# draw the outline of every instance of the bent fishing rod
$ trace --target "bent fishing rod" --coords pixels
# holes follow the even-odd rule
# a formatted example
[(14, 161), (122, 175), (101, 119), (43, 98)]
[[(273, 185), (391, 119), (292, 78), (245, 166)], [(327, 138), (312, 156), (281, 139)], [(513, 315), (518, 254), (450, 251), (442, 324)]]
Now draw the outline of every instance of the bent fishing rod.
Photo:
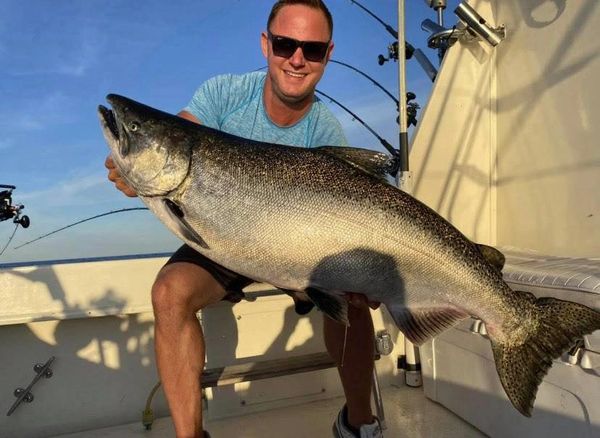
[[(315, 89), (315, 92), (325, 97), (348, 113), (352, 118), (362, 124), (370, 133), (376, 137), (385, 148), (392, 156), (392, 164), (390, 168), (390, 174), (395, 177), (395, 168), (397, 165), (399, 157), (399, 151), (393, 147), (390, 143), (381, 136), (363, 120), (356, 114), (337, 100), (323, 92)], [(96, 219), (110, 215), (123, 212), (134, 211), (148, 210), (148, 207), (135, 207), (131, 208), (125, 208), (111, 211), (89, 217), (75, 222), (45, 234), (13, 248), (18, 249), (43, 239), (59, 232), (83, 223)], [(256, 70), (261, 70), (266, 67), (263, 67)]]
[(367, 130), (377, 138), (380, 142), (390, 153), (394, 158), (398, 157), (398, 150), (394, 148), (391, 144), (382, 137), (357, 115), (341, 103), (325, 93), (317, 89), (316, 88), (315, 92), (325, 97), (338, 106), (344, 110), (354, 118), (357, 121), (363, 125)]
[(397, 109), (399, 105), (399, 100), (393, 95), (382, 85), (373, 78), (358, 68), (346, 63), (332, 59), (328, 61), (336, 64), (341, 65), (354, 71), (366, 78), (379, 88), (395, 102)]
[[(413, 46), (408, 42), (404, 40), (405, 54), (405, 59), (409, 60), (414, 55), (418, 63), (432, 82), (434, 81), (437, 75), (437, 69), (436, 69), (422, 50)], [(350, 0), (352, 4), (357, 6), (381, 24), (391, 36), (398, 40), (398, 32), (390, 25), (385, 22), (371, 11), (357, 1), (355, 0)], [(380, 54), (378, 57), (378, 61), (379, 65), (383, 65), (387, 61), (392, 60), (397, 61), (399, 53), (397, 40), (388, 47), (388, 58)]]
[[(357, 6), (381, 24), (392, 37), (398, 40), (398, 32), (390, 25), (386, 23), (380, 18), (375, 14), (367, 8), (355, 0), (350, 0), (351, 3)], [(390, 58), (384, 58), (382, 54), (379, 57), (379, 64), (383, 66), (383, 63), (389, 59), (398, 59), (398, 53), (397, 40), (396, 43), (396, 47), (390, 46), (389, 50)], [(410, 59), (415, 51), (415, 49), (409, 42), (405, 41), (405, 47), (406, 59)]]
[[(317, 89), (315, 89), (315, 92), (322, 95), (328, 99), (333, 103), (337, 105), (351, 116), (355, 120), (362, 124), (367, 130), (377, 138), (380, 142), (390, 153), (394, 158), (398, 156), (398, 151), (363, 120), (348, 108), (332, 97), (324, 93)], [(254, 71), (258, 71), (263, 70), (268, 66), (264, 66), (254, 70)], [(395, 103), (398, 105), (398, 101), (395, 97), (391, 96)], [(365, 73), (360, 72), (363, 76), (367, 77), (369, 76)], [(349, 66), (348, 64), (337, 62), (339, 64)], [(387, 92), (380, 84), (378, 84), (379, 88), (383, 89)], [(368, 78), (375, 83), (376, 81), (370, 77)], [(357, 68), (351, 67), (354, 70), (359, 71)]]
[[(394, 96), (382, 85), (366, 73), (354, 66), (337, 60), (331, 59), (328, 61), (345, 67), (358, 73), (370, 81), (379, 88), (389, 97), (395, 102), (398, 113), (400, 109), (399, 104), (399, 100)], [(406, 95), (408, 126), (412, 125), (417, 126), (417, 112), (420, 107), (416, 102), (410, 102), (416, 98), (415, 94), (411, 92), (407, 92)], [(395, 120), (399, 123), (399, 117)]]
[[(379, 64), (382, 65), (387, 59), (393, 59), (399, 62), (399, 96), (406, 96), (405, 81), (405, 70), (404, 66), (405, 60), (410, 58), (414, 52), (414, 48), (405, 39), (404, 32), (399, 33), (393, 27), (386, 23), (371, 11), (355, 0), (350, 0), (352, 4), (356, 5), (380, 23), (396, 40), (395, 44), (389, 45), (389, 58), (386, 58), (381, 55), (379, 57)], [(398, 153), (393, 155), (400, 158), (400, 171), (407, 172), (409, 168), (408, 161), (408, 144), (407, 123), (408, 119), (406, 102), (399, 102), (399, 122), (400, 126), (399, 139), (400, 140)], [(403, 30), (404, 26), (404, 2), (399, 2), (398, 24)]]
[(384, 27), (393, 37), (397, 39), (398, 37), (398, 33), (393, 27), (386, 23), (380, 18), (372, 12), (367, 8), (359, 3), (358, 1), (354, 0), (350, 0), (351, 3), (356, 5), (357, 6), (384, 26)]
[(131, 211), (148, 210), (148, 207), (135, 207), (131, 208), (126, 208), (114, 210), (83, 219), (45, 234), (34, 239), (17, 246), (13, 249), (18, 249), (35, 242), (50, 236), (64, 230), (91, 220), (110, 215), (123, 212)]

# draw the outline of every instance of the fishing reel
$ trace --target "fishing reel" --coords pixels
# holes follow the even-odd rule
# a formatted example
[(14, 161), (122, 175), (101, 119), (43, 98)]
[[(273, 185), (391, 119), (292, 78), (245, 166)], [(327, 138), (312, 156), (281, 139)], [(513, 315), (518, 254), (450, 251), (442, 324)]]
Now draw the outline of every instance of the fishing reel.
[[(398, 40), (388, 46), (388, 55), (387, 59), (383, 54), (378, 55), (378, 63), (381, 67), (385, 62), (392, 60), (397, 61), (399, 56), (398, 45)], [(415, 51), (415, 48), (407, 42), (405, 44), (405, 56), (406, 60), (411, 59)]]
[(21, 216), (21, 211), (25, 208), (24, 205), (12, 204), (12, 191), (17, 187), (10, 185), (4, 185), (0, 184), (0, 222), (7, 220), (12, 219), (13, 223), (21, 225), (24, 228), (28, 228), (30, 224), (30, 220), (29, 217), (25, 215)]
[[(418, 110), (422, 107), (416, 102), (411, 102), (416, 98), (416, 94), (412, 92), (406, 92), (407, 112), (407, 126), (417, 126), (417, 116)], [(396, 123), (399, 123), (399, 114), (396, 118)]]

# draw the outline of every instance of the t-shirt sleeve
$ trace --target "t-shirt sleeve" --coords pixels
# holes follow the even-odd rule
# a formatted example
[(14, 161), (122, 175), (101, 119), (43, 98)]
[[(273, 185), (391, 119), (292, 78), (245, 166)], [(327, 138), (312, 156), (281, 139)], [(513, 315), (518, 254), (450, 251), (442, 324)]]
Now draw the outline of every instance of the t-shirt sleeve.
[(218, 128), (219, 124), (220, 114), (222, 111), (220, 95), (221, 94), (220, 77), (214, 77), (204, 82), (196, 91), (188, 104), (184, 109), (199, 119), (201, 123), (209, 127)]
[(217, 129), (221, 129), (223, 122), (229, 114), (245, 103), (245, 102), (254, 91), (256, 79), (250, 75), (240, 75), (224, 74), (208, 79), (197, 89), (192, 98), (184, 110), (194, 115), (205, 125)]

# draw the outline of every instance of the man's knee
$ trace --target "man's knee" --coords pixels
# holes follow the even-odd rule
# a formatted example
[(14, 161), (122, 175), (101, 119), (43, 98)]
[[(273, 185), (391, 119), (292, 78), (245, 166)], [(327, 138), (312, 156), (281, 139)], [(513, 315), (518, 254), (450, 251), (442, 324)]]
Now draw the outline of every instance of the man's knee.
[(226, 293), (217, 281), (204, 268), (188, 263), (173, 263), (163, 267), (159, 273), (152, 287), (152, 303), (155, 313), (191, 312), (196, 312), (211, 304), (219, 301)]

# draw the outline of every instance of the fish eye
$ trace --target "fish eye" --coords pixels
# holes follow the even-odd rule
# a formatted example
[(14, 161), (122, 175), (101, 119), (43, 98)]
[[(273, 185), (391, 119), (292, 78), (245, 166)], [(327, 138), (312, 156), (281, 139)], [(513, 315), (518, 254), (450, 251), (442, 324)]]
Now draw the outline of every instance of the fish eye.
[(136, 122), (131, 122), (129, 125), (129, 130), (133, 132), (137, 131), (139, 128), (140, 127), (138, 123)]

